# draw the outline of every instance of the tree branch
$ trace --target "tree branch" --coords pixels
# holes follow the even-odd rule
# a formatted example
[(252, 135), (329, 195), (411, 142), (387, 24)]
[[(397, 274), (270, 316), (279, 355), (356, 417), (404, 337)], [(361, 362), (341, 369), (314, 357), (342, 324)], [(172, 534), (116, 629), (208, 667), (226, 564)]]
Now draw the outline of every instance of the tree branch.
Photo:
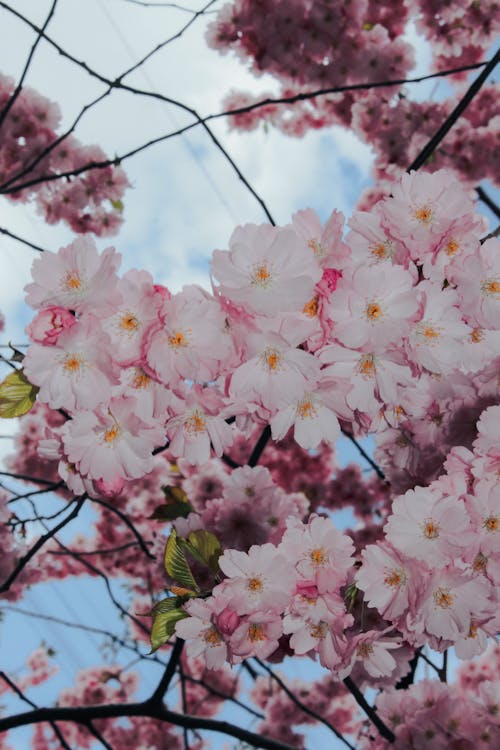
[(61, 522), (41, 536), (25, 555), (19, 560), (12, 572), (0, 587), (0, 593), (7, 591), (28, 563), (47, 541), (52, 538), (74, 518), (77, 516), (87, 497), (86, 493), (79, 498), (74, 498), (75, 506), (71, 512)]
[(453, 110), (447, 118), (407, 169), (408, 173), (412, 170), (417, 170), (426, 163), (428, 159), (462, 114), (478, 92), (490, 74), (494, 69), (500, 60), (500, 48), (471, 85)]
[(370, 720), (376, 727), (379, 731), (382, 737), (392, 743), (396, 740), (394, 734), (381, 719), (374, 708), (366, 701), (363, 694), (350, 677), (346, 677), (343, 681), (344, 684), (351, 693), (360, 707), (361, 707)]

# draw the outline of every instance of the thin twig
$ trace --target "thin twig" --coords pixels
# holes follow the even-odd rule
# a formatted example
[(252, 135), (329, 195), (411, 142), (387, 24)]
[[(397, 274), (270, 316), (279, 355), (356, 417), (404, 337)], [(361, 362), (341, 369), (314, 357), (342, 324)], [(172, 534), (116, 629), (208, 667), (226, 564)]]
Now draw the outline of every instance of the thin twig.
[(87, 493), (73, 500), (75, 507), (61, 522), (41, 536), (25, 555), (18, 561), (12, 572), (0, 587), (0, 593), (7, 591), (29, 562), (47, 541), (54, 537), (58, 531), (65, 527), (71, 520), (77, 516), (87, 498)]
[(32, 60), (37, 47), (41, 40), (45, 36), (44, 32), (54, 14), (58, 0), (54, 0), (45, 21), (43, 25), (39, 30), (36, 38), (33, 44), (24, 68), (18, 83), (15, 89), (4, 108), (0, 114), (0, 130), (8, 114), (18, 97), (21, 91)]
[[(312, 718), (326, 726), (340, 740), (351, 750), (355, 750), (355, 747), (325, 718), (303, 703), (274, 671), (259, 659), (255, 657), (255, 660), (261, 668), (265, 670), (270, 676), (279, 686), (296, 706), (303, 712)], [(300, 723), (300, 719), (297, 719), (296, 723)]]
[(344, 684), (351, 693), (360, 707), (361, 707), (370, 720), (376, 727), (379, 731), (382, 737), (392, 743), (395, 741), (395, 735), (382, 720), (376, 711), (366, 700), (363, 694), (350, 677), (346, 677), (343, 681)]

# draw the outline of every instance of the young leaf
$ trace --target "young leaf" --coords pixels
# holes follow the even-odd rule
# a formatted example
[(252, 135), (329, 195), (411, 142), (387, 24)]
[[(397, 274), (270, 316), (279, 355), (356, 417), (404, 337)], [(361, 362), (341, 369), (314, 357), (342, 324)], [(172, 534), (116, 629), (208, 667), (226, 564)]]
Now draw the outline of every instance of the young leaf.
[(151, 653), (153, 653), (161, 646), (168, 641), (175, 631), (175, 626), (177, 622), (189, 616), (188, 613), (181, 609), (171, 609), (164, 612), (160, 612), (155, 616), (150, 636), (151, 646)]
[(12, 418), (21, 416), (29, 412), (35, 401), (38, 388), (30, 383), (24, 374), (23, 370), (21, 369), (9, 374), (0, 385), (0, 418)]
[(197, 530), (190, 533), (185, 543), (188, 550), (195, 558), (209, 567), (212, 572), (218, 572), (218, 558), (222, 553), (222, 549), (219, 541), (213, 533), (203, 530)]
[(148, 518), (154, 520), (169, 521), (174, 520), (177, 518), (185, 518), (194, 510), (193, 506), (188, 502), (180, 501), (161, 505), (156, 507), (153, 512)]
[(172, 529), (166, 545), (164, 560), (165, 568), (168, 574), (175, 582), (188, 589), (200, 591), (194, 579), (183, 550), (179, 542), (175, 529)]
[(189, 504), (189, 502), (186, 494), (182, 488), (175, 486), (167, 485), (162, 487), (163, 494), (164, 493), (167, 504), (179, 503), (180, 502), (184, 503)]

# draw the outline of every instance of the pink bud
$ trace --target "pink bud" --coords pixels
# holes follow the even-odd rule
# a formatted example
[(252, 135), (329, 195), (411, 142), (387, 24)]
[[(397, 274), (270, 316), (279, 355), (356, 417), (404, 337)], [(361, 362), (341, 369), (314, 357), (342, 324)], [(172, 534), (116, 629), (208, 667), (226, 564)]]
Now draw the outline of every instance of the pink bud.
[(56, 306), (52, 306), (41, 309), (32, 322), (27, 326), (26, 331), (33, 341), (46, 345), (55, 345), (61, 332), (72, 327), (76, 321), (75, 317), (70, 311), (65, 308)]
[(227, 607), (216, 617), (216, 625), (218, 629), (223, 635), (230, 636), (234, 633), (240, 622), (239, 614)]

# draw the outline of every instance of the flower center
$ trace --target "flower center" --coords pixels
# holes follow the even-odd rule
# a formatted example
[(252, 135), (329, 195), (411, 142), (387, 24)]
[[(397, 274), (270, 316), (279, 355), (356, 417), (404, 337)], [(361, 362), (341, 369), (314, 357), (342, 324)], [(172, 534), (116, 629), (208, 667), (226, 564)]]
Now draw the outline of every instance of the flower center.
[(140, 369), (138, 369), (135, 374), (132, 382), (132, 386), (136, 389), (142, 389), (148, 386), (151, 379), (145, 372)]
[(357, 653), (360, 657), (364, 659), (369, 658), (374, 651), (374, 646), (370, 643), (361, 643), (357, 651)]
[(371, 245), (369, 248), (370, 253), (375, 259), (382, 260), (386, 258), (390, 255), (388, 244), (384, 243), (380, 243), (375, 245)]
[(473, 562), (472, 567), (475, 572), (484, 572), (488, 561), (488, 559), (483, 553), (479, 552)]
[(307, 316), (311, 318), (316, 317), (318, 310), (318, 296), (314, 296), (309, 302), (307, 302), (303, 309), (303, 313)]
[(76, 290), (80, 289), (82, 285), (81, 281), (76, 272), (67, 272), (63, 283), (67, 290)]
[(302, 419), (310, 418), (314, 418), (318, 415), (315, 407), (310, 398), (305, 398), (300, 401), (297, 407), (297, 415)]
[(79, 371), (82, 366), (83, 366), (84, 362), (81, 356), (76, 354), (68, 354), (64, 361), (63, 369), (68, 373), (75, 373)]
[(423, 206), (415, 210), (414, 215), (417, 220), (424, 225), (428, 225), (431, 221), (432, 215), (432, 209), (428, 206)]
[(375, 320), (382, 316), (382, 309), (378, 303), (372, 302), (367, 305), (365, 312), (367, 317), (372, 320)]
[(439, 525), (432, 519), (427, 519), (422, 526), (422, 529), (424, 537), (430, 540), (435, 539), (439, 537)]
[(327, 560), (327, 556), (323, 548), (316, 548), (311, 551), (309, 556), (312, 563), (315, 567), (319, 567), (324, 565)]
[(500, 528), (500, 520), (499, 516), (495, 516), (491, 515), (486, 518), (483, 523), (483, 527), (488, 531), (498, 531)]
[(436, 605), (443, 609), (447, 609), (451, 607), (453, 603), (454, 598), (449, 589), (444, 587), (440, 587), (434, 592), (433, 597)]
[(270, 372), (276, 372), (280, 367), (282, 359), (280, 352), (276, 349), (271, 347), (267, 347), (264, 351), (261, 356), (261, 360)]
[(104, 434), (104, 440), (107, 444), (111, 443), (118, 437), (120, 429), (118, 424), (116, 422), (112, 427), (106, 430)]
[(363, 356), (362, 356), (358, 364), (358, 370), (362, 376), (366, 379), (373, 377), (375, 373), (375, 369), (374, 358), (372, 354), (368, 354)]
[(262, 580), (258, 577), (253, 577), (248, 580), (247, 585), (247, 589), (252, 592), (258, 592), (262, 591), (263, 587)]
[(406, 583), (407, 577), (405, 571), (401, 568), (392, 568), (394, 569), (387, 570), (385, 574), (384, 581), (385, 584), (393, 588), (399, 588)]
[(184, 425), (186, 433), (193, 434), (193, 433), (198, 434), (205, 431), (206, 427), (206, 421), (205, 417), (203, 413), (197, 410), (195, 410), (185, 421)]
[(184, 332), (178, 331), (172, 335), (168, 337), (168, 343), (170, 347), (174, 348), (187, 347), (187, 342)]
[(139, 326), (139, 321), (134, 315), (130, 313), (126, 313), (120, 320), (120, 327), (126, 331), (132, 332), (136, 330)]
[(320, 622), (315, 624), (310, 627), (310, 635), (314, 638), (318, 640), (323, 640), (327, 633), (327, 624), (324, 622)]
[(495, 296), (500, 295), (500, 278), (496, 277), (498, 278), (487, 279), (481, 282), (481, 289), (484, 294)]
[(447, 255), (451, 257), (459, 250), (460, 246), (460, 245), (456, 240), (452, 239), (451, 239), (446, 243), (445, 247), (445, 251)]
[(321, 244), (314, 239), (310, 239), (308, 242), (308, 246), (313, 252), (316, 257), (322, 257), (324, 254), (324, 250)]
[(220, 634), (216, 628), (213, 626), (204, 632), (203, 638), (205, 642), (212, 646), (219, 645), (223, 640)]
[(257, 264), (253, 267), (253, 271), (251, 277), (251, 283), (255, 286), (259, 286), (263, 288), (267, 288), (271, 284), (272, 280), (272, 274), (265, 260), (262, 264)]
[(484, 333), (483, 329), (479, 328), (474, 328), (471, 333), (470, 335), (470, 339), (472, 343), (477, 343), (481, 342), (484, 338)]
[(252, 623), (249, 627), (248, 632), (248, 637), (251, 642), (262, 641), (266, 641), (266, 636), (264, 627), (260, 624), (256, 623)]

